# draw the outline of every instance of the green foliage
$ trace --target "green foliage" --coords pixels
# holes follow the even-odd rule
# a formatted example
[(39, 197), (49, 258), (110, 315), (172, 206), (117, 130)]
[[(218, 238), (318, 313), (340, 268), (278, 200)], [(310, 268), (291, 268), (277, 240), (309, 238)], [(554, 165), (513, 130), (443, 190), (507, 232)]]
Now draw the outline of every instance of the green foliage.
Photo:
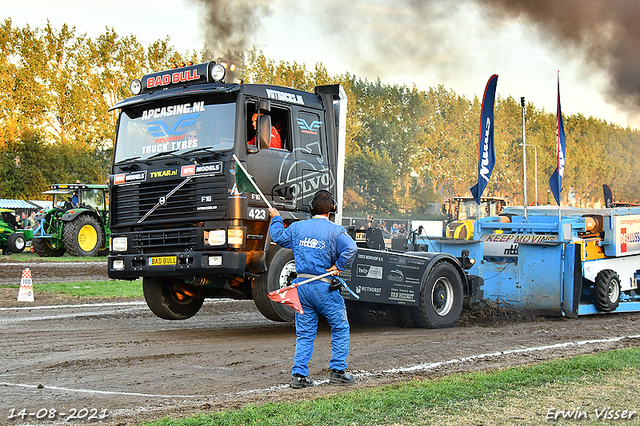
[(347, 205), (345, 209), (345, 214), (351, 213), (353, 209), (357, 210), (363, 207), (369, 211), (381, 211), (385, 210), (396, 211), (396, 207), (394, 197), (393, 179), (394, 175), (391, 161), (385, 152), (377, 151), (373, 151), (368, 148), (364, 148), (362, 152), (353, 155), (347, 159), (345, 170), (345, 186), (355, 193), (355, 194), (361, 202), (353, 206)]
[(14, 28), (8, 18), (0, 28), (0, 198), (33, 198), (56, 182), (71, 182), (104, 183), (110, 170), (117, 113), (107, 111), (115, 103), (129, 96), (127, 83), (145, 73), (165, 69), (181, 58), (170, 44), (168, 39), (153, 42), (146, 51), (134, 36), (120, 37), (110, 28), (95, 39), (76, 34), (75, 29), (64, 25), (58, 30), (48, 24), (42, 29)]
[[(0, 198), (32, 198), (55, 182), (104, 183), (109, 173), (117, 114), (108, 111), (115, 103), (129, 96), (128, 83), (146, 73), (168, 68), (173, 63), (185, 60), (201, 62), (215, 59), (214, 53), (205, 47), (185, 53), (177, 52), (166, 37), (143, 47), (133, 35), (121, 37), (110, 28), (93, 40), (64, 24), (59, 30), (48, 24), (43, 28), (15, 28), (9, 18), (0, 25)], [(240, 77), (247, 83), (268, 83), (312, 91), (318, 85), (341, 83), (348, 97), (345, 196), (345, 212), (363, 211), (420, 217), (433, 209), (431, 205), (455, 195), (469, 195), (469, 189), (477, 180), (480, 99), (469, 100), (440, 85), (423, 90), (413, 87), (370, 82), (348, 74), (331, 77), (320, 61), (309, 69), (305, 64), (271, 60), (254, 49), (247, 52), (234, 52), (240, 59)], [(575, 193), (577, 205), (587, 207), (602, 200), (602, 183), (612, 187), (616, 201), (639, 202), (640, 189), (631, 160), (640, 152), (640, 131), (622, 128), (599, 119), (578, 115), (564, 117), (567, 140), (567, 158), (563, 194), (565, 204), (570, 192)], [(495, 107), (495, 144), (497, 163), (485, 194), (508, 197), (512, 204), (521, 203), (523, 182), (522, 146), (522, 108), (515, 99), (497, 97)], [(555, 151), (556, 115), (526, 104), (527, 197), (529, 201), (549, 201), (548, 180), (556, 167)]]

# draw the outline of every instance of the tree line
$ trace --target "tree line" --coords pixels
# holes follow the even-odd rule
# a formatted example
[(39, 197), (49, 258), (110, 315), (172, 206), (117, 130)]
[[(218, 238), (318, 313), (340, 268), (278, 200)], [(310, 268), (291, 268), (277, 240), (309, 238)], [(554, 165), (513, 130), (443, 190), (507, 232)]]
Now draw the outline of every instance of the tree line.
[[(214, 54), (205, 48), (179, 53), (167, 39), (156, 41), (145, 47), (132, 35), (121, 37), (110, 29), (93, 39), (68, 27), (16, 28), (6, 19), (0, 29), (0, 198), (32, 199), (55, 182), (105, 183), (110, 170), (117, 113), (108, 109), (129, 95), (128, 87), (131, 80), (147, 73), (170, 68), (171, 64), (188, 60), (197, 63), (215, 59)], [(350, 74), (330, 75), (320, 61), (310, 69), (304, 64), (270, 60), (257, 50), (238, 52), (240, 76), (245, 83), (269, 83), (311, 91), (316, 85), (340, 83), (348, 95), (347, 138), (345, 184), (345, 214), (423, 218), (430, 204), (456, 195), (470, 195), (469, 189), (477, 180), (478, 143), (481, 99), (468, 99), (441, 85), (426, 89), (366, 80)], [(602, 200), (602, 183), (611, 186), (616, 201), (638, 202), (639, 184), (634, 177), (634, 159), (640, 148), (640, 134), (637, 129), (625, 128), (600, 119), (577, 114), (564, 116), (567, 149), (562, 202), (589, 207)], [(498, 96), (495, 103), (495, 142), (496, 166), (484, 195), (505, 196), (513, 205), (523, 202), (522, 107), (515, 98)], [(555, 167), (556, 115), (529, 103), (525, 105), (527, 157), (527, 201), (552, 202), (548, 181)]]

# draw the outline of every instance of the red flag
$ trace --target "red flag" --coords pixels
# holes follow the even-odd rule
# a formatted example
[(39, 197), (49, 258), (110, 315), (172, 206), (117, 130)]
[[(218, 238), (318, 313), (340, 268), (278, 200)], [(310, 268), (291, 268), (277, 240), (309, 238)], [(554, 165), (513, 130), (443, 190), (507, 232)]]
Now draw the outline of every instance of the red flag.
[(296, 310), (300, 314), (305, 314), (299, 300), (297, 288), (299, 284), (298, 283), (268, 293), (268, 296), (272, 301), (290, 306)]

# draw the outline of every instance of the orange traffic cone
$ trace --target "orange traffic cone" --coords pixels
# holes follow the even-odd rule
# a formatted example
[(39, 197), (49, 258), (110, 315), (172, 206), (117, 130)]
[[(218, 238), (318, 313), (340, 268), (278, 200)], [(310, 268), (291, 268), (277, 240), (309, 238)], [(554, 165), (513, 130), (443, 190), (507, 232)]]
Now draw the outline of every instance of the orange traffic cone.
[(34, 293), (32, 283), (31, 273), (29, 267), (23, 270), (17, 301), (34, 302)]

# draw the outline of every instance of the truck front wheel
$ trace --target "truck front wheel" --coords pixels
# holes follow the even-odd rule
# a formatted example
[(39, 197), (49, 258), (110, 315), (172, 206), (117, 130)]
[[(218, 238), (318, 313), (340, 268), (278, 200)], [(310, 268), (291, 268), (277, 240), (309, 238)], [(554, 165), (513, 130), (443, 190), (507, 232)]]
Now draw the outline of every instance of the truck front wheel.
[(621, 288), (619, 276), (614, 270), (606, 269), (599, 272), (596, 277), (593, 293), (594, 303), (598, 309), (604, 312), (609, 312), (613, 311), (618, 307), (621, 295)]
[(85, 215), (78, 217), (65, 225), (63, 239), (66, 250), (72, 256), (79, 256), (96, 257), (102, 245), (102, 230), (96, 219), (90, 216)]
[(163, 319), (172, 320), (180, 320), (189, 318), (195, 315), (200, 309), (203, 303), (203, 299), (196, 297), (187, 285), (164, 278), (154, 277), (145, 277), (143, 280), (143, 292), (147, 305), (155, 315)]
[(254, 302), (259, 311), (267, 318), (274, 321), (287, 322), (293, 321), (295, 316), (294, 309), (283, 304), (274, 302), (268, 298), (268, 293), (275, 290), (285, 287), (291, 284), (296, 275), (295, 264), (293, 253), (290, 249), (284, 249), (273, 245), (269, 250), (266, 257), (267, 271), (263, 273), (252, 281), (252, 293)]
[(413, 311), (415, 323), (418, 327), (427, 328), (443, 328), (455, 326), (461, 314), (463, 306), (463, 289), (462, 280), (458, 271), (454, 266), (447, 262), (443, 262), (434, 266), (427, 276), (426, 280), (421, 289), (419, 304), (418, 308)]

